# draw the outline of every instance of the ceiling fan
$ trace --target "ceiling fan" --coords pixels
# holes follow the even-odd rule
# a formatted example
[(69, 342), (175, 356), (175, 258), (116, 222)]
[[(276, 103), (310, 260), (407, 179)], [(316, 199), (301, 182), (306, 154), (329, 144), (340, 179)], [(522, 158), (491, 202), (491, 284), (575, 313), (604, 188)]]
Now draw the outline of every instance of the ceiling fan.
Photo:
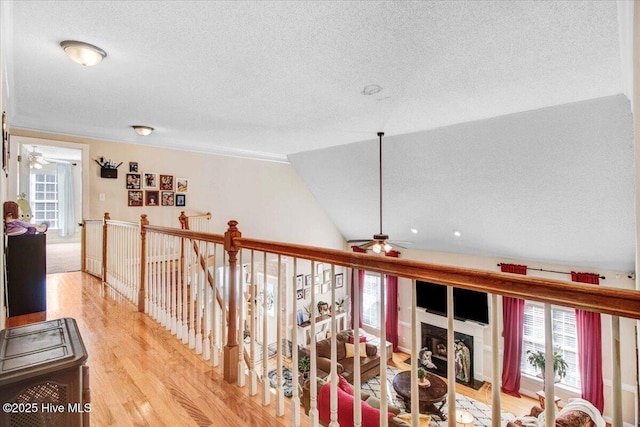
[(348, 243), (352, 243), (365, 242), (359, 245), (360, 249), (371, 250), (375, 253), (387, 253), (393, 249), (393, 247), (390, 243), (388, 235), (383, 233), (382, 228), (382, 186), (383, 182), (382, 177), (382, 137), (384, 136), (384, 132), (378, 132), (377, 134), (379, 138), (379, 227), (379, 233), (373, 235), (373, 239), (369, 240), (349, 240)]
[(45, 165), (49, 164), (49, 161), (44, 158), (42, 153), (36, 151), (36, 146), (32, 146), (32, 151), (28, 153), (29, 165), (30, 168), (41, 169), (43, 165)]

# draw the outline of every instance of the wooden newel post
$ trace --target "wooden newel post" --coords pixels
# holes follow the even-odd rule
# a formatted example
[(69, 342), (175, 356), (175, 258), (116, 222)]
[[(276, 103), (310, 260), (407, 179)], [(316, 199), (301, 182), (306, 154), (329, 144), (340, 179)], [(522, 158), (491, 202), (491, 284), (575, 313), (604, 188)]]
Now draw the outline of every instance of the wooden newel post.
[(150, 224), (146, 214), (141, 214), (140, 221), (141, 248), (140, 251), (140, 283), (138, 295), (138, 312), (146, 312), (147, 302), (145, 298), (146, 269), (146, 234), (147, 232), (145, 226)]
[(188, 218), (188, 217), (185, 213), (185, 211), (181, 211), (181, 213), (178, 219), (179, 219), (181, 225), (181, 229), (189, 229)]
[(238, 284), (236, 279), (237, 255), (240, 247), (235, 245), (234, 240), (236, 238), (241, 237), (241, 233), (237, 228), (238, 221), (232, 220), (228, 222), (229, 229), (225, 232), (225, 242), (224, 247), (228, 254), (229, 264), (229, 285), (228, 318), (228, 334), (227, 343), (224, 349), (224, 378), (226, 382), (233, 383), (237, 382), (238, 376), (238, 372), (239, 350), (237, 336), (237, 306)]
[(102, 280), (103, 284), (107, 283), (107, 247), (108, 226), (107, 221), (110, 220), (110, 216), (108, 212), (105, 212), (103, 219), (103, 231), (102, 254)]

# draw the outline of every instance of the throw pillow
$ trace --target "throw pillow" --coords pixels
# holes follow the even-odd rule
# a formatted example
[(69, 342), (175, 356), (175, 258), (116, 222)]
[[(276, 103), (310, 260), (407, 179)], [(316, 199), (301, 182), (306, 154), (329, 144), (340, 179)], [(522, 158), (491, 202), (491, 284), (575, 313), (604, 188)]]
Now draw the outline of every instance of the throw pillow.
[[(354, 350), (355, 344), (345, 343), (346, 357), (346, 358), (353, 357), (355, 356), (355, 352)], [(361, 342), (360, 344), (359, 342), (360, 353), (360, 357), (362, 358), (367, 357), (367, 353), (366, 344), (365, 342)]]
[[(355, 337), (352, 335), (350, 335), (348, 339), (348, 343), (353, 344), (355, 343)], [(359, 342), (366, 342), (366, 336), (360, 336), (359, 338)]]
[(339, 375), (338, 378), (338, 387), (350, 395), (353, 395), (353, 387), (349, 383), (343, 376)]
[[(341, 427), (353, 427), (354, 411), (354, 404), (353, 406), (354, 397), (350, 395), (339, 388), (337, 389), (338, 407), (338, 422)], [(325, 384), (319, 389), (317, 405), (318, 403), (319, 420), (327, 426), (330, 422), (330, 384)], [(376, 427), (380, 425), (379, 421), (380, 413), (379, 409), (373, 408), (364, 401), (361, 401), (362, 426), (371, 427)], [(388, 419), (394, 418), (394, 413), (388, 412)]]
[[(431, 416), (423, 414), (419, 414), (419, 426), (422, 427), (429, 427), (429, 425), (431, 421)], [(412, 414), (408, 413), (404, 413), (406, 414), (397, 415), (397, 419), (398, 418), (406, 422), (411, 425), (412, 423)]]

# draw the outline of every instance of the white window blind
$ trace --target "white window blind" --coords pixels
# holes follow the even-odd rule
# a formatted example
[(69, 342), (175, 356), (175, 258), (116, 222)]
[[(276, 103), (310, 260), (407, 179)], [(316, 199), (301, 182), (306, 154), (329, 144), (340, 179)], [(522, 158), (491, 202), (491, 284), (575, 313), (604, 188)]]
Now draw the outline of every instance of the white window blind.
[[(580, 378), (578, 368), (578, 352), (575, 310), (562, 307), (552, 306), (552, 332), (554, 349), (560, 348), (564, 359), (568, 365), (566, 377), (560, 383), (580, 390)], [(544, 319), (544, 304), (530, 301), (525, 301), (525, 308), (523, 334), (523, 347), (521, 363), (521, 372), (533, 375), (540, 374), (527, 362), (527, 350), (544, 352), (545, 346)]]
[(376, 273), (365, 272), (365, 277), (363, 289), (362, 323), (378, 330), (380, 326), (379, 316), (380, 294), (380, 275)]

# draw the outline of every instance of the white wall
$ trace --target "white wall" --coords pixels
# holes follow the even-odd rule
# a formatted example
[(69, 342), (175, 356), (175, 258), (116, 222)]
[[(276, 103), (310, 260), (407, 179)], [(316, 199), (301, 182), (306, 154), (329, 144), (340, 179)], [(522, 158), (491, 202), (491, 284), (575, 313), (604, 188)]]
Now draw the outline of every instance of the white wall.
[[(401, 258), (439, 264), (499, 272), (498, 263), (505, 262), (526, 265), (530, 268), (527, 274), (529, 276), (570, 282), (570, 276), (562, 274), (536, 271), (530, 269), (537, 268), (559, 271), (581, 271), (596, 272), (592, 270), (573, 266), (546, 264), (517, 260), (412, 250), (404, 249)], [(635, 335), (635, 320), (621, 318), (621, 369), (623, 373), (623, 380), (624, 423), (631, 425), (635, 423), (636, 383)], [(611, 385), (612, 371), (611, 344), (611, 316), (602, 314), (603, 375), (605, 386), (605, 418), (610, 414), (612, 394)], [(410, 350), (411, 313), (409, 309), (411, 305), (411, 280), (399, 279), (399, 296), (400, 346)], [(491, 328), (474, 326), (475, 331), (483, 331), (482, 342), (481, 366), (476, 365), (475, 373), (476, 378), (491, 381), (492, 371)], [(626, 276), (630, 273), (598, 270), (597, 273), (607, 278), (601, 281), (599, 285), (625, 289), (635, 289), (635, 282)], [(533, 397), (537, 391), (542, 389), (542, 382), (537, 378), (522, 376), (521, 392)], [(556, 394), (566, 403), (568, 398), (581, 396), (574, 391), (556, 386)], [(500, 320), (502, 309), (500, 304), (498, 311)], [(498, 328), (502, 332), (502, 323)], [(502, 350), (502, 341), (499, 346)], [(433, 316), (425, 314), (421, 316)]]

